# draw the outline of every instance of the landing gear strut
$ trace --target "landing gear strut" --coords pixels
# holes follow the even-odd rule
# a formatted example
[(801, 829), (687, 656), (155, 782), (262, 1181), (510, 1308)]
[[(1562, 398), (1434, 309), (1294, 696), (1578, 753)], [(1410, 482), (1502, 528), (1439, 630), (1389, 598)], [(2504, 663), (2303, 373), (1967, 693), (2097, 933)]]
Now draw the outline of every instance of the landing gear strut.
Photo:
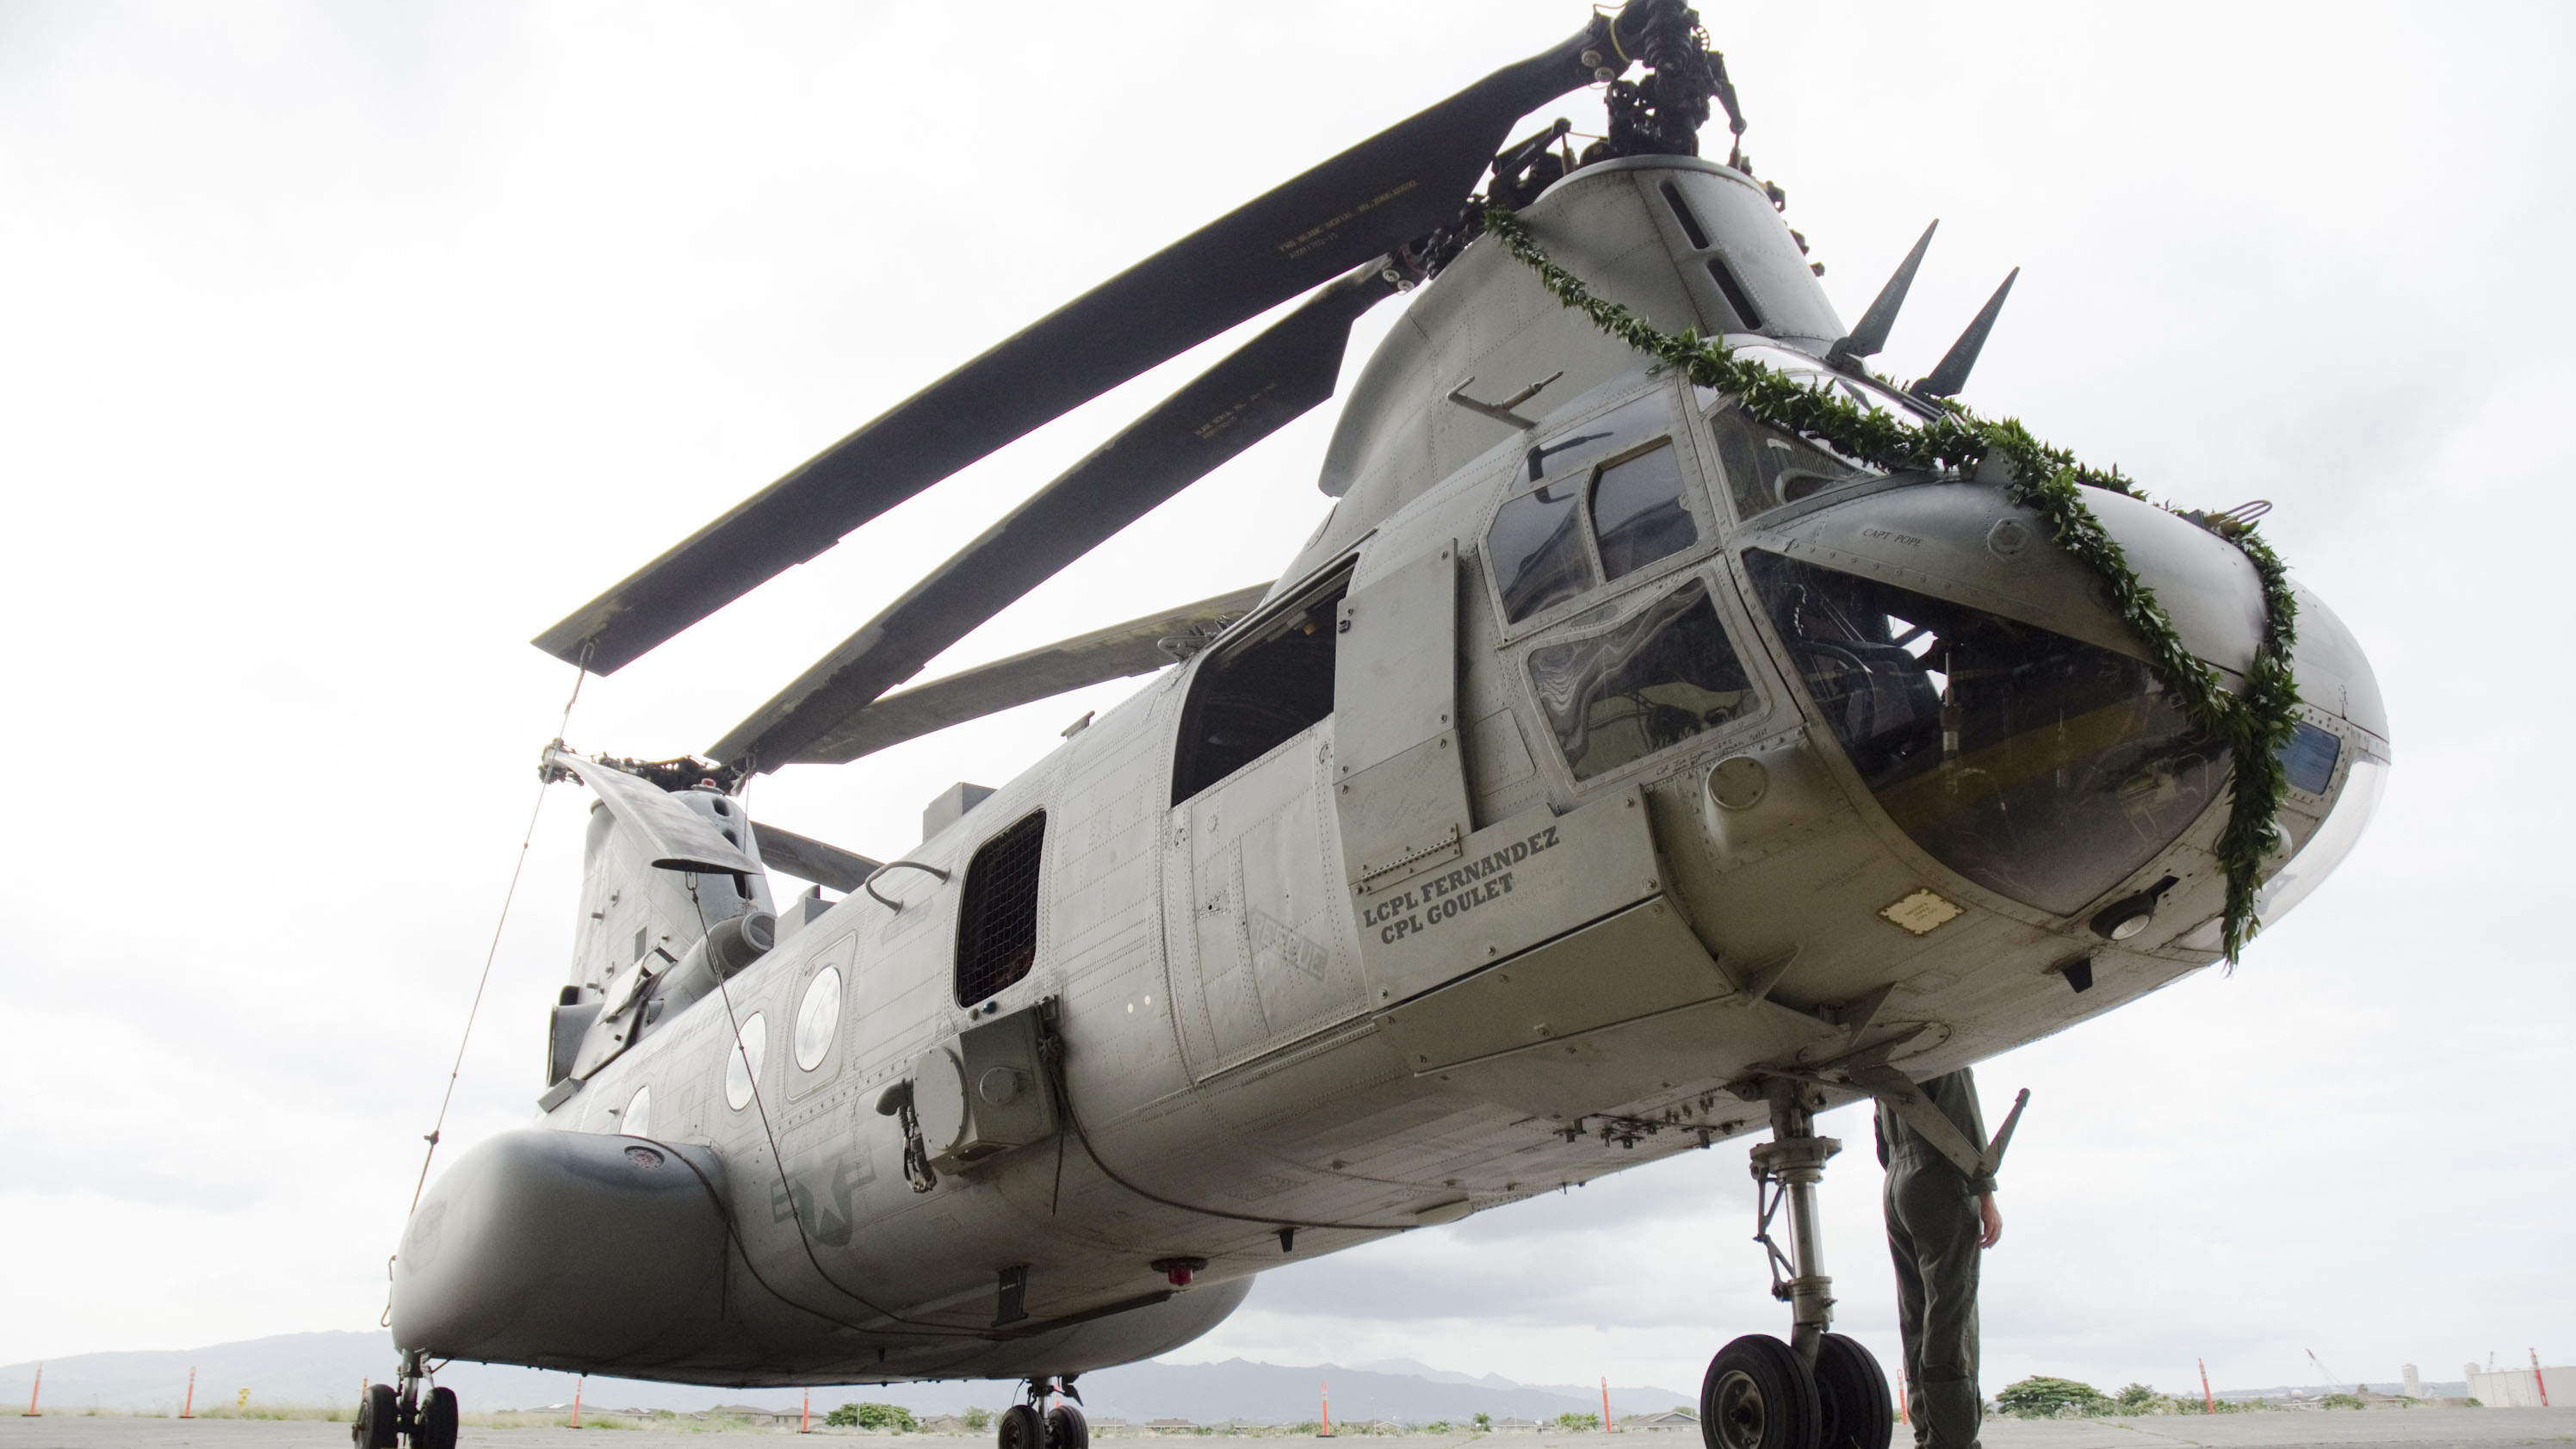
[[(1088, 1449), (1088, 1429), (1072, 1374), (1059, 1379), (1037, 1376), (1025, 1381), (1025, 1401), (1004, 1411), (997, 1424), (997, 1449)], [(1060, 1394), (1074, 1402), (1049, 1404), (1049, 1400)]]
[(423, 1352), (406, 1349), (402, 1357), (396, 1384), (371, 1383), (366, 1390), (350, 1433), (356, 1449), (396, 1449), (407, 1440), (411, 1449), (456, 1449), (459, 1432), (459, 1411), (454, 1391), (437, 1386), (421, 1392), (428, 1375)]
[[(1768, 1253), (1775, 1297), (1791, 1305), (1790, 1339), (1750, 1334), (1728, 1343), (1713, 1359), (1702, 1384), (1700, 1415), (1705, 1449), (1889, 1449), (1894, 1417), (1885, 1379), (1872, 1356), (1854, 1340), (1831, 1331), (1831, 1279), (1822, 1270), (1821, 1223), (1815, 1193), (1826, 1162), (1842, 1149), (1839, 1140), (1815, 1135), (1811, 1111), (1822, 1101), (1807, 1084), (1776, 1078), (1764, 1081), (1774, 1137), (1750, 1152), (1759, 1214), (1756, 1238)], [(1772, 1236), (1773, 1222), (1785, 1206), (1790, 1244), (1786, 1254)]]

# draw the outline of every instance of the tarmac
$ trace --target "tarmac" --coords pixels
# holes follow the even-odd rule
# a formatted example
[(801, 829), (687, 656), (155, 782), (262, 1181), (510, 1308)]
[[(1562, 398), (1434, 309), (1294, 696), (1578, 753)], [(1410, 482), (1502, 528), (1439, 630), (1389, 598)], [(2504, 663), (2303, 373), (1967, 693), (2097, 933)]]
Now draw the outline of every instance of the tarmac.
[[(1982, 1433), (1983, 1449), (2369, 1449), (2508, 1449), (2576, 1443), (2576, 1409), (2417, 1409), (2400, 1411), (2313, 1411), (2055, 1421), (1989, 1420)], [(0, 1416), (0, 1449), (347, 1449), (349, 1425), (325, 1420), (174, 1419), (63, 1414), (37, 1417)], [(1598, 1432), (1486, 1435), (1336, 1436), (1379, 1449), (1601, 1449)], [(600, 1431), (559, 1428), (480, 1428), (468, 1425), (459, 1449), (549, 1449), (578, 1444), (601, 1445)], [(837, 1431), (816, 1436), (903, 1449), (991, 1449), (991, 1436), (889, 1435)], [(707, 1431), (611, 1430), (606, 1449), (709, 1449)], [(1699, 1436), (1679, 1431), (1636, 1434), (1637, 1449), (1699, 1449)], [(1099, 1441), (1142, 1448), (1157, 1440), (1223, 1436), (1133, 1434)], [(790, 1435), (792, 1430), (728, 1430), (724, 1437)], [(1263, 1435), (1282, 1449), (1292, 1436)], [(1907, 1442), (1900, 1426), (1897, 1449)]]

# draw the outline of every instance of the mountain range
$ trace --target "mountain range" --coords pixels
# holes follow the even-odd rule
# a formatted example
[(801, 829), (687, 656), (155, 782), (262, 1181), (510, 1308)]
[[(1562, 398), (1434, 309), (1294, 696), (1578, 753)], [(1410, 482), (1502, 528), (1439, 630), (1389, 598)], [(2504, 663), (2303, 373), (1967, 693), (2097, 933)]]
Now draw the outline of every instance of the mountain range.
[[(1079, 1386), (1092, 1417), (1290, 1423), (1313, 1420), (1327, 1385), (1335, 1420), (1469, 1420), (1475, 1413), (1549, 1421), (1562, 1413), (1599, 1413), (1602, 1391), (1596, 1386), (1523, 1385), (1497, 1375), (1468, 1375), (1401, 1358), (1346, 1365), (1285, 1366), (1235, 1359), (1201, 1364), (1147, 1362), (1083, 1374)], [(43, 1363), (43, 1405), (63, 1409), (97, 1407), (145, 1413), (178, 1411), (193, 1368), (199, 1406), (231, 1401), (246, 1389), (253, 1402), (312, 1405), (355, 1402), (364, 1380), (387, 1377), (396, 1360), (388, 1332), (293, 1333), (187, 1350), (91, 1353)], [(573, 1375), (507, 1366), (455, 1363), (437, 1376), (471, 1411), (555, 1405), (573, 1398)], [(730, 1389), (592, 1377), (580, 1389), (586, 1407), (695, 1411), (725, 1402), (794, 1409), (802, 1391)], [(898, 1403), (921, 1415), (1006, 1406), (1016, 1395), (1014, 1383), (969, 1380), (814, 1390), (815, 1410), (859, 1399)], [(1664, 1388), (1611, 1386), (1615, 1414), (1648, 1413), (1694, 1404), (1696, 1395)], [(28, 1393), (37, 1364), (0, 1365), (0, 1396)]]

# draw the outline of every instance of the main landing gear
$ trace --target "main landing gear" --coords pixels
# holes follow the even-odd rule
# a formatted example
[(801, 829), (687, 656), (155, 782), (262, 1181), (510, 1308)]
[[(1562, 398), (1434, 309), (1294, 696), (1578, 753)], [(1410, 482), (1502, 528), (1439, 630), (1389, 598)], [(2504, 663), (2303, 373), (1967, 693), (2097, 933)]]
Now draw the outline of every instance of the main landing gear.
[(436, 1386), (421, 1392), (427, 1377), (424, 1354), (414, 1349), (403, 1352), (397, 1384), (369, 1383), (350, 1431), (355, 1449), (396, 1449), (406, 1441), (411, 1449), (456, 1449), (459, 1431), (458, 1403), (454, 1391)]
[[(1872, 1355), (1853, 1339), (1831, 1332), (1831, 1279), (1822, 1272), (1821, 1231), (1815, 1192), (1826, 1161), (1842, 1149), (1839, 1140), (1814, 1135), (1811, 1111), (1821, 1100), (1803, 1083), (1771, 1078), (1764, 1083), (1774, 1138), (1751, 1149), (1759, 1212), (1757, 1239), (1769, 1253), (1774, 1296), (1791, 1305), (1791, 1338), (1747, 1334), (1727, 1344), (1711, 1361), (1701, 1391), (1700, 1418), (1705, 1449), (1888, 1449), (1895, 1421), (1886, 1379)], [(1791, 1242), (1786, 1255), (1771, 1235), (1773, 1221), (1785, 1205)]]
[[(1040, 1377), (1025, 1380), (1025, 1401), (1004, 1411), (997, 1423), (997, 1449), (1088, 1449), (1088, 1428), (1072, 1374), (1059, 1379)], [(1049, 1404), (1049, 1400), (1060, 1394), (1073, 1402)]]

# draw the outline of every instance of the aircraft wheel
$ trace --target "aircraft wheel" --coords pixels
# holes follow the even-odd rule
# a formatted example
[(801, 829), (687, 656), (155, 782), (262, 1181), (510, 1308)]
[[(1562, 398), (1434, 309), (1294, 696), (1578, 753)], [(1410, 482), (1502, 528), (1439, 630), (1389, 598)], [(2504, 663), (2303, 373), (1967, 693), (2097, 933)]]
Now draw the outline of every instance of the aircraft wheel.
[(1089, 1449), (1087, 1420), (1079, 1408), (1069, 1405), (1059, 1405), (1049, 1410), (1045, 1417), (1045, 1449)]
[(365, 1390), (357, 1416), (350, 1427), (354, 1449), (396, 1449), (398, 1405), (393, 1385), (371, 1382)]
[(1813, 1373), (1819, 1398), (1822, 1449), (1889, 1449), (1895, 1423), (1889, 1388), (1881, 1367), (1864, 1347), (1845, 1335), (1828, 1333), (1821, 1340)]
[(412, 1449), (456, 1449), (459, 1435), (459, 1414), (456, 1396), (453, 1390), (441, 1387), (431, 1389), (422, 1401), (418, 1424), (412, 1438)]
[(997, 1422), (997, 1449), (1043, 1449), (1044, 1427), (1036, 1409), (1026, 1404), (1017, 1404), (1004, 1410)]
[(1747, 1335), (1730, 1342), (1713, 1358), (1704, 1379), (1700, 1402), (1702, 1435), (1706, 1449), (1820, 1449), (1822, 1441), (1817, 1385), (1814, 1376), (1785, 1341), (1766, 1335)]

